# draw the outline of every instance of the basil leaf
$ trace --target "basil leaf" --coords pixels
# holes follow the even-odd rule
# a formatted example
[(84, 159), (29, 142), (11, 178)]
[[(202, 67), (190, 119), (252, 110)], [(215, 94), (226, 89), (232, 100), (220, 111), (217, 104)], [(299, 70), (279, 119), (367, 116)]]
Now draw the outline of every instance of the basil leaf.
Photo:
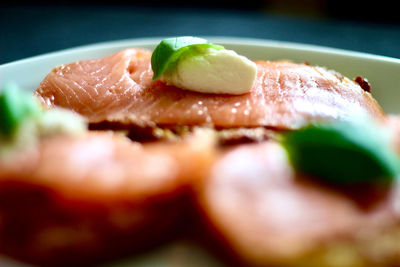
[(390, 137), (386, 131), (370, 121), (364, 121), (358, 122), (339, 122), (327, 124), (311, 125), (285, 135), (283, 143), (289, 155), (290, 160), (297, 169), (305, 173), (311, 174), (330, 182), (344, 184), (352, 184), (370, 181), (380, 179), (390, 180), (400, 174), (400, 162), (398, 157), (395, 152), (391, 149), (390, 142)]
[(31, 94), (21, 91), (14, 83), (9, 83), (4, 85), (3, 89), (0, 93), (0, 135), (7, 138), (11, 138), (12, 137), (23, 120), (28, 117), (39, 113), (40, 109), (39, 105), (36, 101)]
[(154, 75), (153, 76), (154, 81), (158, 79), (162, 76), (165, 71), (173, 70), (177, 62), (182, 55), (186, 53), (190, 52), (194, 54), (199, 54), (203, 50), (208, 48), (212, 48), (218, 50), (224, 49), (224, 47), (219, 45), (215, 45), (202, 38), (192, 37), (187, 36), (183, 37), (179, 37), (164, 39), (160, 43), (155, 49), (152, 54), (151, 63)]

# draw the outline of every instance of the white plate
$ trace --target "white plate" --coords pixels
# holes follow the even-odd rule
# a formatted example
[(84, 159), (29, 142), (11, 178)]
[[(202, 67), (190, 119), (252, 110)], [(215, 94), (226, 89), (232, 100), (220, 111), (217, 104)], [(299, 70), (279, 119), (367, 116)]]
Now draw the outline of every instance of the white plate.
[[(227, 48), (232, 49), (252, 59), (268, 60), (287, 59), (297, 62), (307, 61), (314, 65), (325, 66), (341, 73), (351, 79), (359, 75), (368, 79), (372, 86), (372, 93), (387, 113), (400, 113), (400, 67), (400, 59), (386, 57), (318, 46), (258, 39), (219, 37), (204, 37), (215, 43), (222, 44)], [(27, 90), (34, 90), (50, 69), (58, 65), (67, 63), (82, 59), (88, 59), (102, 57), (129, 47), (153, 48), (163, 37), (156, 38), (134, 39), (95, 44), (56, 52), (8, 63), (0, 66), (0, 84), (9, 81), (14, 81)]]
[[(297, 62), (307, 61), (314, 65), (325, 66), (338, 72), (350, 78), (360, 75), (368, 79), (372, 86), (372, 93), (387, 113), (400, 113), (400, 59), (391, 58), (369, 54), (309, 45), (258, 39), (219, 37), (203, 37), (213, 42), (224, 45), (227, 49), (231, 49), (254, 60), (265, 60), (288, 59)], [(130, 47), (136, 47), (152, 49), (163, 37), (126, 40), (95, 44), (56, 52), (17, 61), (6, 64), (0, 66), (0, 85), (9, 81), (14, 81), (24, 89), (34, 91), (40, 82), (53, 67), (78, 60), (102, 57)], [(121, 262), (112, 266), (167, 266), (171, 265), (171, 259), (175, 260), (176, 265), (183, 265), (196, 262), (196, 266), (218, 266), (217, 262), (201, 249), (192, 244), (178, 242), (169, 246), (134, 259)], [(0, 266), (24, 266), (14, 262), (0, 258)]]

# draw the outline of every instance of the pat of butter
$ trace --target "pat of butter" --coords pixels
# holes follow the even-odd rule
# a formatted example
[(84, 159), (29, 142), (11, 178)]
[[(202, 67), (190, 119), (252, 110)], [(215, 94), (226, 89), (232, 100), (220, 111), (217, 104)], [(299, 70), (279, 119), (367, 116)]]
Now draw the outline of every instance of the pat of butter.
[(44, 112), (36, 121), (38, 132), (41, 137), (46, 137), (58, 135), (79, 136), (83, 134), (87, 131), (87, 124), (85, 120), (79, 115), (68, 110), (60, 108), (54, 108)]
[(257, 75), (257, 68), (256, 64), (245, 57), (238, 54), (231, 50), (218, 50), (210, 48), (201, 53), (194, 55), (190, 54), (186, 56), (184, 54), (179, 60), (176, 67), (171, 71), (164, 73), (162, 80), (168, 84), (184, 89), (203, 93), (226, 94), (243, 94), (249, 92), (253, 86)]

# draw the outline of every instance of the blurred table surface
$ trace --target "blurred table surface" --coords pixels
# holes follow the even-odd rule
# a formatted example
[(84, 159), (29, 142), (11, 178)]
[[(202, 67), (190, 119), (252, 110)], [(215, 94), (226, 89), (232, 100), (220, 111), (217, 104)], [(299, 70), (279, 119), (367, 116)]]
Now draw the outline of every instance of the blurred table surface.
[(0, 7), (0, 64), (59, 50), (93, 43), (134, 38), (161, 36), (178, 36), (182, 35), (211, 36), (246, 37), (295, 42), (345, 49), (376, 54), (391, 57), (400, 58), (400, 24), (394, 23), (381, 23), (377, 21), (357, 21), (320, 17), (291, 16), (268, 12), (264, 10), (235, 9), (180, 8), (164, 6), (122, 5), (65, 5), (34, 5), (20, 6), (14, 5)]

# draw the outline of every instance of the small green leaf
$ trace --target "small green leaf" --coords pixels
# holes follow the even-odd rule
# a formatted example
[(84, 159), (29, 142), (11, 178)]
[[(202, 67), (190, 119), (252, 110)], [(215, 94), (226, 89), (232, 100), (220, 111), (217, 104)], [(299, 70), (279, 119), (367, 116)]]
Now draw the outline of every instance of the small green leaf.
[(11, 138), (14, 134), (17, 129), (24, 119), (30, 116), (34, 116), (40, 112), (40, 107), (36, 100), (28, 93), (21, 91), (14, 83), (5, 84), (0, 94), (0, 135), (7, 138)]
[(391, 149), (390, 142), (390, 135), (381, 127), (370, 121), (363, 120), (356, 122), (337, 122), (333, 123), (307, 126), (299, 130), (287, 134), (284, 138), (283, 144), (288, 152), (290, 160), (297, 169), (305, 173), (311, 174), (330, 182), (344, 184), (352, 184), (370, 181), (380, 179), (390, 180), (399, 175), (400, 169), (400, 162), (398, 157), (395, 152)]
[(153, 80), (157, 80), (162, 76), (165, 71), (173, 70), (180, 57), (184, 54), (188, 53), (199, 54), (206, 49), (210, 48), (218, 50), (224, 49), (224, 47), (219, 45), (215, 45), (202, 38), (192, 37), (186, 36), (184, 37), (179, 37), (164, 39), (160, 43), (155, 49), (152, 54), (151, 63), (154, 75), (153, 76)]

